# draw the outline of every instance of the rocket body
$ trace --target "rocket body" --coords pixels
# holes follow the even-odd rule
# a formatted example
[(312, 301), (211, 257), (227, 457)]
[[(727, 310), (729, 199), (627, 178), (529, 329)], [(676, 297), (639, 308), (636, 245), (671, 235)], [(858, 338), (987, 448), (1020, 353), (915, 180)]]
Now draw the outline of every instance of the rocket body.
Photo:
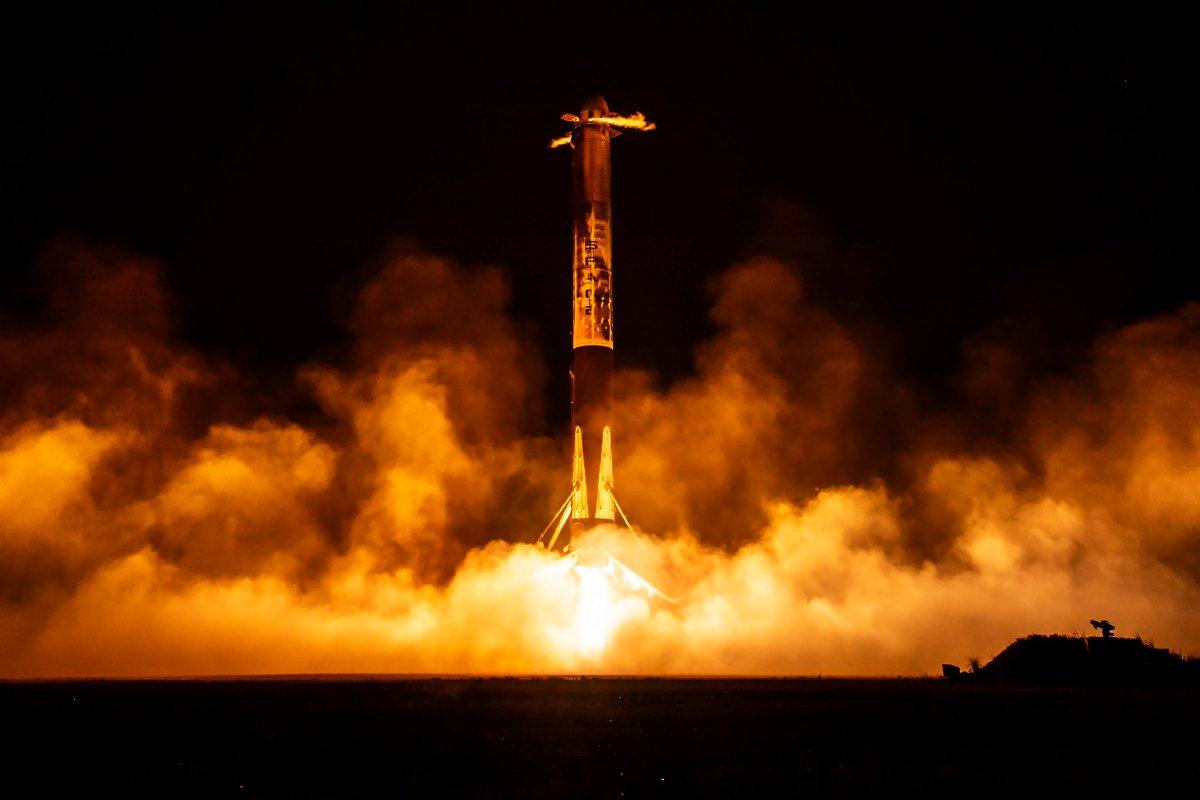
[(609, 113), (603, 97), (587, 102), (572, 133), (573, 303), (572, 423), (574, 434), (572, 514), (572, 531), (614, 520), (612, 451), (613, 373), (613, 301), (611, 247), (611, 138), (619, 133), (609, 125), (589, 121)]

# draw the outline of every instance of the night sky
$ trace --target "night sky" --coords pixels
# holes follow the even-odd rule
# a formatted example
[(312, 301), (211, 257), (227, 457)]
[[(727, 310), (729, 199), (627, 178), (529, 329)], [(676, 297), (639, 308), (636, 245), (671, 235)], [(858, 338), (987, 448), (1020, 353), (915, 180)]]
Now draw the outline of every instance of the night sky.
[(1192, 54), (1171, 14), (1077, 6), (949, 14), (854, 7), (834, 15), (744, 11), (707, 18), (692, 8), (590, 18), (562, 6), (540, 17), (524, 11), (412, 16), (403, 6), (342, 6), (317, 10), (104, 3), (61, 6), (9, 20), (1, 49), (4, 111), (0, 134), (2, 319), (15, 326), (40, 320), (48, 292), (44, 253), (49, 243), (68, 236), (159, 260), (176, 303), (178, 338), (228, 361), (269, 388), (289, 382), (297, 365), (316, 359), (335, 362), (348, 342), (345, 317), (388, 242), (401, 237), (467, 266), (497, 265), (512, 283), (511, 314), (542, 344), (551, 431), (567, 412), (570, 277), (569, 150), (546, 148), (568, 125), (558, 119), (598, 92), (619, 113), (643, 112), (659, 129), (623, 135), (614, 144), (614, 263), (617, 364), (654, 370), (665, 383), (690, 373), (694, 346), (711, 334), (709, 278), (746, 258), (769, 254), (797, 266), (808, 299), (878, 346), (893, 373), (939, 401), (967, 339), (1004, 325), (1021, 342), (1031, 373), (1069, 370), (1098, 333), (1199, 298), (1200, 285), (1190, 252), (1194, 135), (1187, 128)]

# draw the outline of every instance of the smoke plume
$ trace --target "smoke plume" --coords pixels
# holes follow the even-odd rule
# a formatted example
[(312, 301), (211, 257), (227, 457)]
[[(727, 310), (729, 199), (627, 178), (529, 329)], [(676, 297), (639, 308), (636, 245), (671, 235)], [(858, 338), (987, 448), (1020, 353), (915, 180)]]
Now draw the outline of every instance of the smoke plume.
[(1022, 372), (1021, 349), (997, 327), (965, 342), (955, 409), (927, 409), (866, 338), (808, 300), (799, 268), (765, 256), (734, 265), (711, 286), (715, 336), (698, 348), (693, 375), (661, 390), (646, 372), (623, 370), (617, 379), (616, 494), (635, 529), (595, 528), (577, 547), (601, 547), (673, 598), (602, 588), (563, 572), (559, 558), (532, 544), (570, 487), (562, 443), (536, 433), (544, 413), (541, 348), (510, 315), (506, 276), (498, 267), (468, 267), (400, 241), (382, 254), (348, 321), (355, 346), (341, 363), (306, 363), (295, 378), (321, 410), (321, 420), (301, 423), (261, 404), (252, 376), (179, 340), (161, 263), (112, 248), (64, 239), (45, 253), (46, 314), (36, 320), (9, 320), (0, 332), (0, 674), (11, 677), (254, 674), (329, 672), (918, 675), (995, 653), (1021, 634), (1072, 631), (1096, 616), (1186, 653), (1200, 648), (1200, 417), (1200, 307), (1193, 305), (1104, 334), (1072, 373), (1040, 378)]

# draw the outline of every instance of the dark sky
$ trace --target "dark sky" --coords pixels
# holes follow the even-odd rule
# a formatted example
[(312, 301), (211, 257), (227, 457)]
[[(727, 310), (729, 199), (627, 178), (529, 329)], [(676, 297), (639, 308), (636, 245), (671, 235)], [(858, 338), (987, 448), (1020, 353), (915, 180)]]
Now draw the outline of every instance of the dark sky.
[(881, 344), (896, 375), (935, 386), (956, 370), (962, 339), (1002, 324), (1020, 331), (1039, 370), (1066, 370), (1098, 332), (1200, 298), (1192, 244), (1195, 130), (1184, 125), (1194, 102), (1194, 56), (1182, 20), (1163, 12), (1071, 6), (952, 14), (855, 6), (827, 15), (731, 11), (705, 18), (695, 5), (636, 15), (492, 10), (482, 18), (462, 6), (437, 19), (397, 6), (338, 5), (316, 12), (289, 7), (90, 3), (49, 8), (6, 21), (1, 52), (0, 180), (3, 319), (15, 325), (38, 319), (44, 297), (38, 256), (55, 236), (72, 235), (159, 259), (179, 305), (179, 337), (267, 380), (311, 359), (335, 359), (347, 340), (343, 317), (389, 239), (402, 236), (469, 266), (498, 264), (511, 276), (514, 316), (534, 330), (559, 391), (569, 359), (569, 151), (545, 146), (568, 128), (558, 117), (597, 92), (619, 113), (643, 112), (659, 129), (623, 135), (614, 145), (614, 266), (618, 364), (652, 368), (668, 380), (689, 373), (694, 345), (709, 333), (707, 279), (743, 258), (770, 254), (797, 264), (812, 301)]

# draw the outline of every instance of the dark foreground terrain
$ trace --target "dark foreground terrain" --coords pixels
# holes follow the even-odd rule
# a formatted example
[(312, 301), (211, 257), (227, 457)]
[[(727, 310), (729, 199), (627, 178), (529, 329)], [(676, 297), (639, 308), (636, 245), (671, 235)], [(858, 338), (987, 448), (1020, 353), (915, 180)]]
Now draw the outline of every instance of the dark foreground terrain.
[(543, 678), (447, 679), (356, 676), (352, 677), (8, 682), (0, 681), (0, 715), (5, 729), (0, 794), (12, 798), (51, 796), (309, 798), (368, 797), (822, 797), (905, 790), (963, 798), (1104, 789), (1136, 792), (1140, 798), (1196, 783), (1195, 727), (1200, 705), (1197, 688), (1048, 688), (1001, 686), (942, 679), (717, 679)]

